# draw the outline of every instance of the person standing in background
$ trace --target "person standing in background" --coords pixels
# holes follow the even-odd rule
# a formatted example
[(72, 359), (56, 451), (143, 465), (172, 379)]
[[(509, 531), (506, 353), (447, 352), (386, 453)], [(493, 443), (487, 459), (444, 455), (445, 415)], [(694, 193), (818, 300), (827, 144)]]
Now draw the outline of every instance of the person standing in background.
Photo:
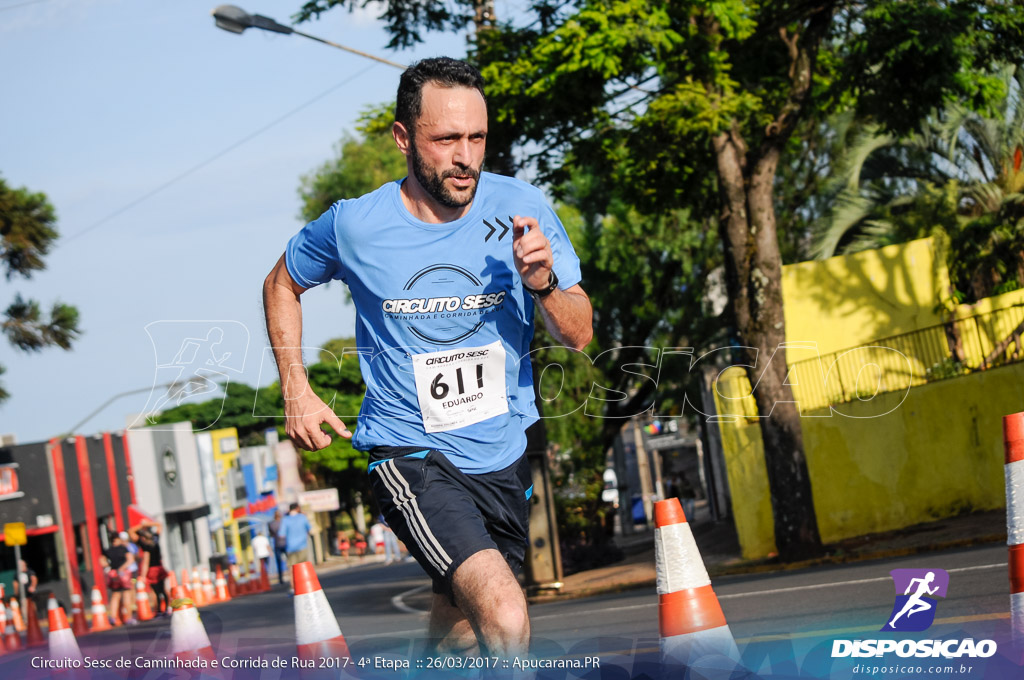
[(29, 568), (25, 560), (19, 560), (20, 572), (18, 575), (18, 580), (13, 581), (13, 592), (15, 597), (20, 597), (21, 588), (24, 588), (27, 600), (34, 598), (38, 584), (38, 577), (35, 571)]
[(369, 534), (369, 544), (374, 555), (381, 555), (385, 553), (384, 533), (384, 529), (379, 520), (370, 527)]
[(260, 562), (262, 570), (266, 570), (269, 576), (269, 561), (272, 551), (270, 541), (264, 533), (259, 533), (252, 539), (251, 543), (256, 559)]
[(285, 540), (285, 550), (288, 569), (308, 560), (308, 539), (311, 526), (308, 519), (300, 510), (298, 503), (293, 502), (290, 506), (288, 515), (282, 519), (276, 536)]
[(274, 518), (268, 525), (269, 532), (274, 542), (274, 562), (277, 574), (279, 584), (284, 584), (284, 572), (286, 567), (285, 558), (285, 539), (278, 536), (282, 518), (281, 510), (275, 510)]
[(162, 563), (162, 554), (159, 542), (159, 523), (145, 520), (137, 525), (129, 528), (129, 536), (138, 546), (143, 557), (138, 578), (144, 578), (147, 585), (152, 588), (156, 598), (155, 605), (156, 616), (165, 616), (170, 614), (170, 608), (164, 582), (167, 576), (167, 572)]

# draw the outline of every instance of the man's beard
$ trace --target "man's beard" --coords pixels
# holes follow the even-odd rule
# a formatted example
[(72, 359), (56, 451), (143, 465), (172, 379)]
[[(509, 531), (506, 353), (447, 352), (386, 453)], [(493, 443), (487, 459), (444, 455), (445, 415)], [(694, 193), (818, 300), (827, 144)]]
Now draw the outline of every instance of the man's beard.
[[(426, 190), (429, 195), (442, 205), (449, 208), (460, 208), (470, 204), (473, 200), (479, 183), (480, 171), (469, 167), (462, 167), (452, 168), (438, 174), (426, 166), (418, 152), (414, 141), (410, 147), (414, 175), (421, 186)], [(468, 192), (459, 196), (452, 193), (445, 184), (445, 179), (450, 177), (471, 177), (474, 181)]]

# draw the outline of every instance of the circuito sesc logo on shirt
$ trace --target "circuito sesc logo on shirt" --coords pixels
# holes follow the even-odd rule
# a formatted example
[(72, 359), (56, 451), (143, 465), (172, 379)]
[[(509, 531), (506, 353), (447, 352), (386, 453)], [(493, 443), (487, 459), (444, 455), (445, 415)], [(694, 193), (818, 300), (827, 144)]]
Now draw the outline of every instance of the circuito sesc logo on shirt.
[[(486, 286), (481, 278), (464, 267), (442, 263), (423, 268), (410, 277), (403, 288), (404, 297), (381, 300), (381, 308), (385, 316), (407, 322), (411, 332), (421, 340), (438, 345), (449, 345), (461, 342), (479, 331), (484, 325), (483, 316), (501, 310), (508, 292), (492, 277), (492, 283)], [(465, 293), (467, 286), (475, 291), (469, 294)]]

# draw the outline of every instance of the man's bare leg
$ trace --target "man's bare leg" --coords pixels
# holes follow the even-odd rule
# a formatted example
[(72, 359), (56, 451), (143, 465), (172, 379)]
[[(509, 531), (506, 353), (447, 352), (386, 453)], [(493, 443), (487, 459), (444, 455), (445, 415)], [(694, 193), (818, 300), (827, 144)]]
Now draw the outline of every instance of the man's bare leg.
[(435, 596), (430, 616), (429, 633), (432, 638), (439, 640), (438, 652), (466, 655), (484, 653), (506, 657), (525, 656), (529, 647), (530, 628), (526, 601), (518, 582), (498, 550), (488, 549), (474, 554), (459, 566), (453, 578), (453, 588), (457, 607), (452, 607), (445, 596)]
[(436, 641), (436, 652), (447, 655), (468, 656), (478, 656), (480, 651), (478, 640), (468, 620), (459, 608), (453, 606), (447, 596), (435, 593), (430, 611), (428, 626), (428, 636), (431, 640)]

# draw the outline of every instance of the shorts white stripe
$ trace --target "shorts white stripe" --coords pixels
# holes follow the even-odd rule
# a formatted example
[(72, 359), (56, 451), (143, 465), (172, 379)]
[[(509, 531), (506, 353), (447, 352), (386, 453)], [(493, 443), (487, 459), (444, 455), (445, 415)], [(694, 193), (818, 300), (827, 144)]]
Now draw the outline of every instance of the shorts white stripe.
[(424, 554), (438, 572), (445, 574), (451, 561), (430, 530), (428, 525), (419, 508), (416, 499), (407, 483), (397, 470), (392, 460), (387, 462), (378, 467), (387, 468), (381, 471), (382, 476), (392, 493), (395, 501), (410, 527), (410, 531), (414, 534)]
[(377, 466), (377, 471), (381, 479), (391, 494), (394, 502), (405, 518), (411, 532), (423, 551), (425, 556), (434, 568), (444, 573), (440, 567), (440, 561), (437, 556), (430, 551), (423, 538), (420, 527), (416, 524), (406, 511), (405, 506), (410, 499), (405, 497), (398, 482), (394, 480), (392, 472), (386, 467), (390, 461), (386, 461)]
[(445, 567), (439, 570), (444, 573), (450, 565), (452, 561), (431, 530), (419, 508), (417, 499), (412, 493), (407, 482), (397, 469), (392, 459), (388, 464), (388, 471), (397, 482), (401, 484), (405, 497), (408, 501), (402, 508), (410, 507), (410, 516), (416, 517), (425, 537), (433, 546), (440, 562)]
[(393, 459), (376, 466), (381, 478), (392, 495), (394, 501), (405, 517), (411, 531), (416, 538), (425, 556), (439, 573), (445, 574), (452, 561), (431, 531), (408, 484), (395, 467)]

